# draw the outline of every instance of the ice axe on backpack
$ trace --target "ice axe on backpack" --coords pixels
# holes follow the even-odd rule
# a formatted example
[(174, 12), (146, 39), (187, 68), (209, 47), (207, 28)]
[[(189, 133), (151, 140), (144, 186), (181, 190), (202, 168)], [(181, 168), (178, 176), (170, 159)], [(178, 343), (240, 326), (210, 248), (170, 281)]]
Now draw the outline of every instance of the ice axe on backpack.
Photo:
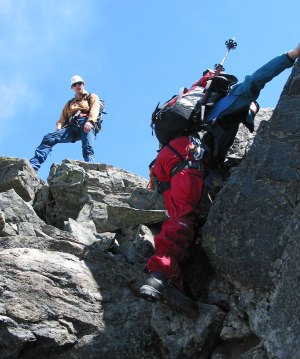
[(229, 85), (237, 82), (237, 78), (235, 76), (223, 73), (225, 69), (223, 65), (231, 50), (233, 50), (237, 47), (237, 43), (235, 42), (235, 38), (226, 41), (225, 43), (227, 50), (220, 64), (214, 64), (215, 71), (212, 76), (210, 80), (208, 81), (204, 91), (205, 94), (200, 103), (200, 101), (195, 105), (194, 112), (194, 118), (200, 118), (201, 122), (204, 120), (205, 111), (207, 106), (211, 106), (215, 103), (218, 98), (225, 96), (228, 91)]
[(226, 51), (225, 55), (220, 64), (215, 64), (214, 68), (218, 71), (218, 73), (225, 70), (224, 66), (223, 66), (225, 61), (228, 56), (230, 51), (235, 49), (237, 46), (237, 41), (236, 43), (235, 38), (231, 39), (230, 39), (225, 42), (225, 45), (227, 49), (227, 53)]

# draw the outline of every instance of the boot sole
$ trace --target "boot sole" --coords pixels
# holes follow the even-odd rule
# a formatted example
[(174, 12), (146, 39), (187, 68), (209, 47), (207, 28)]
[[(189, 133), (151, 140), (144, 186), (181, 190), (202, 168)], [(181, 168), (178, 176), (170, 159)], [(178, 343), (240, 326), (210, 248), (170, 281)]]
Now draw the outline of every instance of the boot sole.
[(142, 298), (148, 301), (153, 302), (160, 301), (172, 308), (173, 310), (181, 312), (190, 316), (194, 316), (198, 314), (198, 307), (196, 303), (182, 293), (177, 289), (175, 287), (169, 286), (165, 289), (163, 293), (160, 292), (154, 288), (148, 285), (143, 285), (140, 290), (140, 294)]
[(140, 294), (143, 299), (154, 302), (162, 299), (162, 293), (157, 290), (154, 288), (148, 285), (143, 285), (140, 289)]

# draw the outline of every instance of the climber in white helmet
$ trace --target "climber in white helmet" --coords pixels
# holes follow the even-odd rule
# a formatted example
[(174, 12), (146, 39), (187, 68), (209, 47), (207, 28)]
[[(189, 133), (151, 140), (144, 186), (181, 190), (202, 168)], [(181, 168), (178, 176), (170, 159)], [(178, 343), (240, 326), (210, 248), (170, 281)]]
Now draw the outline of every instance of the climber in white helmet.
[(30, 163), (37, 172), (41, 165), (47, 158), (51, 151), (53, 146), (59, 143), (66, 143), (75, 142), (81, 139), (82, 145), (82, 151), (83, 157), (86, 162), (95, 162), (94, 157), (94, 149), (95, 125), (103, 107), (103, 105), (96, 94), (87, 92), (84, 87), (85, 83), (82, 77), (78, 75), (74, 75), (71, 79), (71, 88), (74, 92), (75, 96), (65, 104), (60, 117), (56, 124), (56, 131), (48, 134), (43, 137), (41, 144), (37, 147), (34, 157), (30, 159)]

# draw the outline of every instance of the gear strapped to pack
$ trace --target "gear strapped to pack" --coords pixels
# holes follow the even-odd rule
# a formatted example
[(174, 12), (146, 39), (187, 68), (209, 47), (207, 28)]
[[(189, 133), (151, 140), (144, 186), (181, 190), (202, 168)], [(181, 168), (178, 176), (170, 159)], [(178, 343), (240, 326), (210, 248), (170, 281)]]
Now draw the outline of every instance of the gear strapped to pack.
[[(173, 175), (184, 169), (193, 168), (204, 170), (203, 165), (204, 163), (206, 177), (212, 178), (212, 174), (216, 173), (224, 162), (229, 149), (233, 144), (235, 138), (240, 124), (245, 125), (251, 133), (254, 131), (254, 118), (259, 109), (259, 104), (255, 101), (256, 111), (252, 110), (250, 104), (238, 109), (233, 112), (217, 113), (214, 106), (221, 99), (225, 97), (229, 94), (232, 87), (239, 81), (235, 76), (222, 72), (226, 69), (222, 66), (230, 51), (235, 49), (237, 45), (233, 38), (225, 42), (227, 48), (227, 52), (220, 64), (215, 65), (215, 70), (207, 70), (203, 72), (203, 76), (196, 82), (192, 86), (189, 90), (185, 88), (180, 89), (179, 94), (174, 96), (161, 105), (159, 103), (152, 114), (151, 122), (152, 134), (155, 133), (161, 147), (166, 146), (170, 148), (169, 143), (172, 139), (182, 136), (188, 136), (199, 143), (193, 143), (194, 150), (193, 155), (196, 161), (186, 161), (181, 157), (181, 161), (172, 168), (170, 175)], [(226, 99), (219, 103), (226, 104)], [(200, 164), (197, 160), (201, 159)]]
[[(205, 88), (200, 85), (195, 85), (189, 90), (184, 89), (179, 95), (173, 97), (162, 105), (158, 104), (152, 114), (151, 123), (151, 127), (161, 145), (166, 145), (171, 140), (180, 134), (183, 135), (190, 133), (192, 131), (200, 130), (203, 126), (205, 116), (216, 102), (223, 97), (226, 96), (231, 86), (238, 82), (237, 78), (233, 75), (223, 73), (212, 77), (207, 82)], [(201, 78), (197, 83), (201, 84)]]
[(167, 146), (180, 160), (180, 162), (176, 163), (172, 168), (170, 172), (170, 178), (171, 178), (176, 174), (179, 172), (180, 172), (185, 169), (196, 169), (202, 171), (204, 171), (204, 167), (202, 162), (201, 160), (193, 161), (189, 160), (185, 160), (181, 155), (174, 147), (169, 144)]

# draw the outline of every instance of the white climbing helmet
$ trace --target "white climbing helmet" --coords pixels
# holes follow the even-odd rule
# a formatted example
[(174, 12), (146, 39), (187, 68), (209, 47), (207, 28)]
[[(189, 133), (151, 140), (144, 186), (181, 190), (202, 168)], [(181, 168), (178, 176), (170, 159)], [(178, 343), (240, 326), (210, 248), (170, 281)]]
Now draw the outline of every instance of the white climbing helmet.
[(74, 83), (81, 82), (85, 83), (81, 76), (77, 75), (73, 75), (75, 76), (72, 76), (71, 81), (71, 87), (72, 87)]

